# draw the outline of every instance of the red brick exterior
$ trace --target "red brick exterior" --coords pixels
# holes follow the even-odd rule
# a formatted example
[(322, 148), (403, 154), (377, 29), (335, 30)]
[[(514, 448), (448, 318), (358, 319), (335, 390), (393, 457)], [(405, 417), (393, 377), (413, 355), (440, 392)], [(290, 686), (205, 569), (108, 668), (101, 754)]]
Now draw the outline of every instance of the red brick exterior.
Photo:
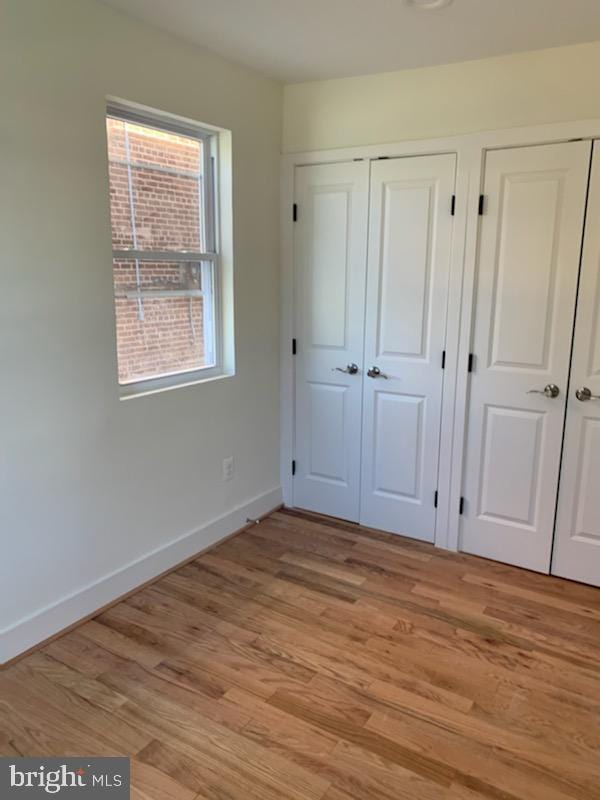
[[(107, 122), (113, 249), (164, 250), (202, 250), (200, 211), (201, 194), (202, 146), (200, 141), (108, 118)], [(205, 365), (203, 297), (145, 297), (140, 305), (139, 300), (115, 296), (119, 383), (128, 383), (145, 378), (195, 369)], [(135, 260), (115, 260), (113, 266), (115, 292), (142, 290), (201, 289), (200, 265), (171, 262), (138, 261), (137, 269)], [(132, 204), (135, 216), (132, 225)]]

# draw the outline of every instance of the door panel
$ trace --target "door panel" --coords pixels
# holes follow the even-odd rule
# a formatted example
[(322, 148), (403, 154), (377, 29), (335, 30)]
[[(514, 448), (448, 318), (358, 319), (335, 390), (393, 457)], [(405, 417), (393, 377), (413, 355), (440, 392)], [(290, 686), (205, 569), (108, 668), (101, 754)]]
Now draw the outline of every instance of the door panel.
[(420, 483), (421, 473), (420, 462), (423, 450), (423, 408), (425, 399), (380, 391), (375, 394), (375, 439), (374, 446), (377, 456), (375, 463), (374, 490), (380, 496), (388, 496), (392, 498), (407, 498), (417, 501), (420, 495)]
[[(437, 481), (443, 373), (442, 369), (452, 229), (451, 202), (455, 179), (455, 156), (451, 154), (375, 161), (372, 166), (366, 315), (361, 522), (366, 525), (429, 541), (434, 540), (436, 515), (434, 501)], [(372, 366), (378, 367), (382, 375), (370, 379), (365, 372)]]
[[(562, 466), (552, 570), (553, 574), (600, 586), (600, 144), (595, 142), (588, 209), (577, 310)], [(576, 391), (584, 387), (599, 399), (577, 400)]]
[[(407, 183), (387, 182), (382, 187), (382, 235), (381, 246), (379, 313), (374, 315), (378, 323), (378, 339), (376, 351), (378, 355), (424, 358), (427, 349), (428, 316), (430, 304), (427, 297), (430, 277), (431, 217), (432, 192), (437, 188), (432, 184), (414, 187)], [(406, 236), (408, 230), (414, 235)]]
[(310, 257), (306, 263), (307, 294), (306, 298), (309, 323), (309, 342), (313, 347), (344, 348), (346, 344), (348, 295), (350, 288), (347, 276), (349, 239), (348, 215), (350, 200), (348, 187), (321, 187), (314, 192), (305, 211), (312, 216), (308, 222), (311, 230)]
[(362, 365), (368, 200), (369, 162), (364, 161), (301, 167), (296, 169), (295, 198), (298, 208), (294, 242), (297, 348), (296, 363), (296, 404), (294, 505), (357, 522), (359, 514), (360, 438), (362, 405), (361, 370), (353, 375), (337, 371), (349, 364)]
[(488, 367), (505, 367), (510, 369), (547, 370), (552, 320), (556, 302), (556, 271), (559, 252), (557, 247), (560, 230), (557, 226), (557, 214), (563, 194), (564, 172), (548, 170), (538, 174), (522, 173), (502, 175), (502, 181), (499, 214), (498, 249), (494, 266), (492, 306), (492, 330)]
[[(536, 412), (493, 406), (484, 406), (482, 462), (478, 516), (483, 519), (533, 528), (537, 503), (540, 454), (545, 431), (545, 414)], [(513, 445), (515, 440), (520, 442), (519, 460), (515, 460)]]
[[(474, 370), (471, 376), (464, 489), (465, 499), (460, 538), (461, 550), (540, 571), (549, 570), (565, 408), (565, 403), (590, 154), (588, 141), (494, 151), (487, 155), (485, 173), (486, 212), (481, 221), (473, 344)], [(561, 392), (555, 398), (542, 393), (548, 384), (557, 384)]]
[(312, 423), (310, 433), (310, 459), (306, 469), (310, 478), (323, 478), (344, 485), (346, 471), (345, 467), (346, 449), (344, 444), (349, 388), (337, 385), (308, 382), (310, 397), (310, 418)]

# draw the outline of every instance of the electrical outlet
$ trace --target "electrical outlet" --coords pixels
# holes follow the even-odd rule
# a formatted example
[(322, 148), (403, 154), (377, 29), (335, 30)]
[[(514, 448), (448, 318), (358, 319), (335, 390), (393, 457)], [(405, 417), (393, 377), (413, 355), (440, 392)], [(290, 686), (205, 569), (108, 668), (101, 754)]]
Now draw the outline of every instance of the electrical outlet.
[(223, 459), (223, 463), (222, 467), (223, 471), (223, 481), (229, 481), (233, 479), (235, 473), (235, 469), (234, 456)]

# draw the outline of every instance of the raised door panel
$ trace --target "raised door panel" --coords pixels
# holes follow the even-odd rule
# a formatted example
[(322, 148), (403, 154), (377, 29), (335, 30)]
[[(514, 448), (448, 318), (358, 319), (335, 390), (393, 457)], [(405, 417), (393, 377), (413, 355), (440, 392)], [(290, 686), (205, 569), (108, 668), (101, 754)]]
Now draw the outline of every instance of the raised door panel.
[(383, 185), (382, 213), (383, 221), (381, 248), (377, 356), (413, 358), (424, 358), (427, 352), (430, 307), (429, 296), (431, 266), (434, 201), (436, 184), (433, 180), (421, 185), (411, 183), (391, 182)]
[(557, 215), (564, 200), (564, 172), (550, 169), (539, 173), (502, 174), (500, 190), (501, 196), (498, 220), (498, 252), (495, 266), (491, 332), (488, 363), (490, 367), (547, 370), (554, 311), (556, 300), (556, 276), (560, 227), (557, 223)]
[(345, 437), (347, 426), (348, 408), (347, 410), (348, 387), (310, 382), (309, 386), (310, 396), (310, 440), (309, 445), (307, 478), (311, 480), (333, 481), (339, 484), (347, 485), (349, 472), (348, 454)]
[(314, 187), (307, 197), (305, 213), (311, 216), (309, 234), (311, 241), (310, 257), (307, 261), (306, 308), (309, 319), (309, 337), (311, 346), (321, 348), (345, 348), (347, 341), (347, 313), (349, 296), (348, 271), (349, 241), (350, 237), (349, 216), (352, 186)]
[(423, 438), (425, 398), (378, 391), (375, 396), (375, 447), (373, 489), (378, 495), (418, 502), (422, 501), (421, 492), (424, 442)]
[[(600, 419), (594, 418), (583, 418), (581, 426), (581, 435), (578, 450), (579, 459), (577, 465), (574, 498), (574, 515), (571, 534), (574, 539), (597, 546), (600, 542), (600, 427)], [(600, 580), (600, 571), (597, 576)]]
[(585, 289), (589, 283), (591, 291), (589, 299), (591, 303), (591, 308), (589, 328), (589, 339), (586, 347), (585, 342), (583, 346), (588, 352), (585, 360), (586, 366), (584, 371), (585, 377), (591, 379), (600, 377), (600, 253), (597, 258), (593, 260), (591, 266), (585, 268), (591, 273), (591, 278), (585, 282)]
[[(600, 146), (596, 141), (594, 148), (576, 319), (566, 423), (552, 567), (553, 574), (600, 586)], [(589, 390), (590, 398), (580, 392), (583, 388)]]
[[(362, 394), (362, 362), (367, 234), (369, 165), (367, 161), (300, 167), (296, 170), (295, 200), (297, 205), (297, 221), (294, 227), (294, 280), (296, 311), (295, 320), (297, 351), (295, 358), (295, 474), (293, 482), (294, 504), (299, 507), (356, 521), (359, 513)], [(354, 375), (344, 371), (349, 363), (361, 367)]]
[[(537, 526), (537, 509), (539, 497), (541, 459), (545, 415), (538, 412), (487, 405), (484, 410), (484, 422), (479, 501), (477, 511), (479, 519), (485, 519), (527, 530), (535, 530)], [(515, 460), (515, 453), (520, 455)]]
[(361, 520), (364, 524), (428, 541), (434, 541), (436, 520), (435, 497), (437, 482), (443, 373), (441, 366), (444, 347), (448, 284), (453, 228), (451, 208), (455, 177), (455, 156), (450, 154), (378, 161), (372, 165), (365, 343), (365, 371), (374, 366), (380, 370), (379, 377), (364, 379), (363, 449), (361, 499)]
[[(549, 571), (559, 474), (571, 343), (586, 198), (590, 151), (588, 141), (493, 151), (486, 156), (484, 192), (486, 201), (480, 227), (472, 353), (474, 368), (470, 377), (463, 512), (460, 533), (461, 550), (540, 571)], [(557, 397), (546, 396), (543, 391), (550, 383), (560, 387)]]

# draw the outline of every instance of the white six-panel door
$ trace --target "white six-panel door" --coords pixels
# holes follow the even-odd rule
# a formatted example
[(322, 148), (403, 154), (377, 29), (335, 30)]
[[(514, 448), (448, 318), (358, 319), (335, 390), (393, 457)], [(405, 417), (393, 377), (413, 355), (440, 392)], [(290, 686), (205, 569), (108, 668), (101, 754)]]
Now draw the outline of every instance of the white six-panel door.
[(556, 575), (600, 586), (600, 145), (595, 142), (577, 311), (564, 444), (552, 570)]
[[(297, 353), (296, 358), (296, 399), (294, 504), (299, 507), (354, 521), (359, 518), (359, 506), (364, 308), (368, 208), (369, 161), (298, 167), (296, 171), (295, 196), (297, 207), (294, 242)], [(360, 367), (355, 374), (340, 371), (353, 364)]]
[[(543, 572), (549, 569), (557, 494), (570, 355), (591, 145), (587, 142), (568, 143), (493, 151), (487, 155), (485, 170), (485, 212), (481, 220), (473, 344), (474, 364), (470, 388), (464, 493), (465, 500), (460, 539), (461, 550)], [(558, 387), (559, 395), (553, 398), (552, 384)]]
[(429, 541), (434, 539), (436, 511), (434, 501), (437, 484), (443, 373), (442, 367), (453, 218), (451, 214), (455, 177), (455, 155), (439, 155), (375, 161), (372, 165), (368, 263), (367, 306), (365, 332), (363, 436), (361, 493), (361, 524)]

